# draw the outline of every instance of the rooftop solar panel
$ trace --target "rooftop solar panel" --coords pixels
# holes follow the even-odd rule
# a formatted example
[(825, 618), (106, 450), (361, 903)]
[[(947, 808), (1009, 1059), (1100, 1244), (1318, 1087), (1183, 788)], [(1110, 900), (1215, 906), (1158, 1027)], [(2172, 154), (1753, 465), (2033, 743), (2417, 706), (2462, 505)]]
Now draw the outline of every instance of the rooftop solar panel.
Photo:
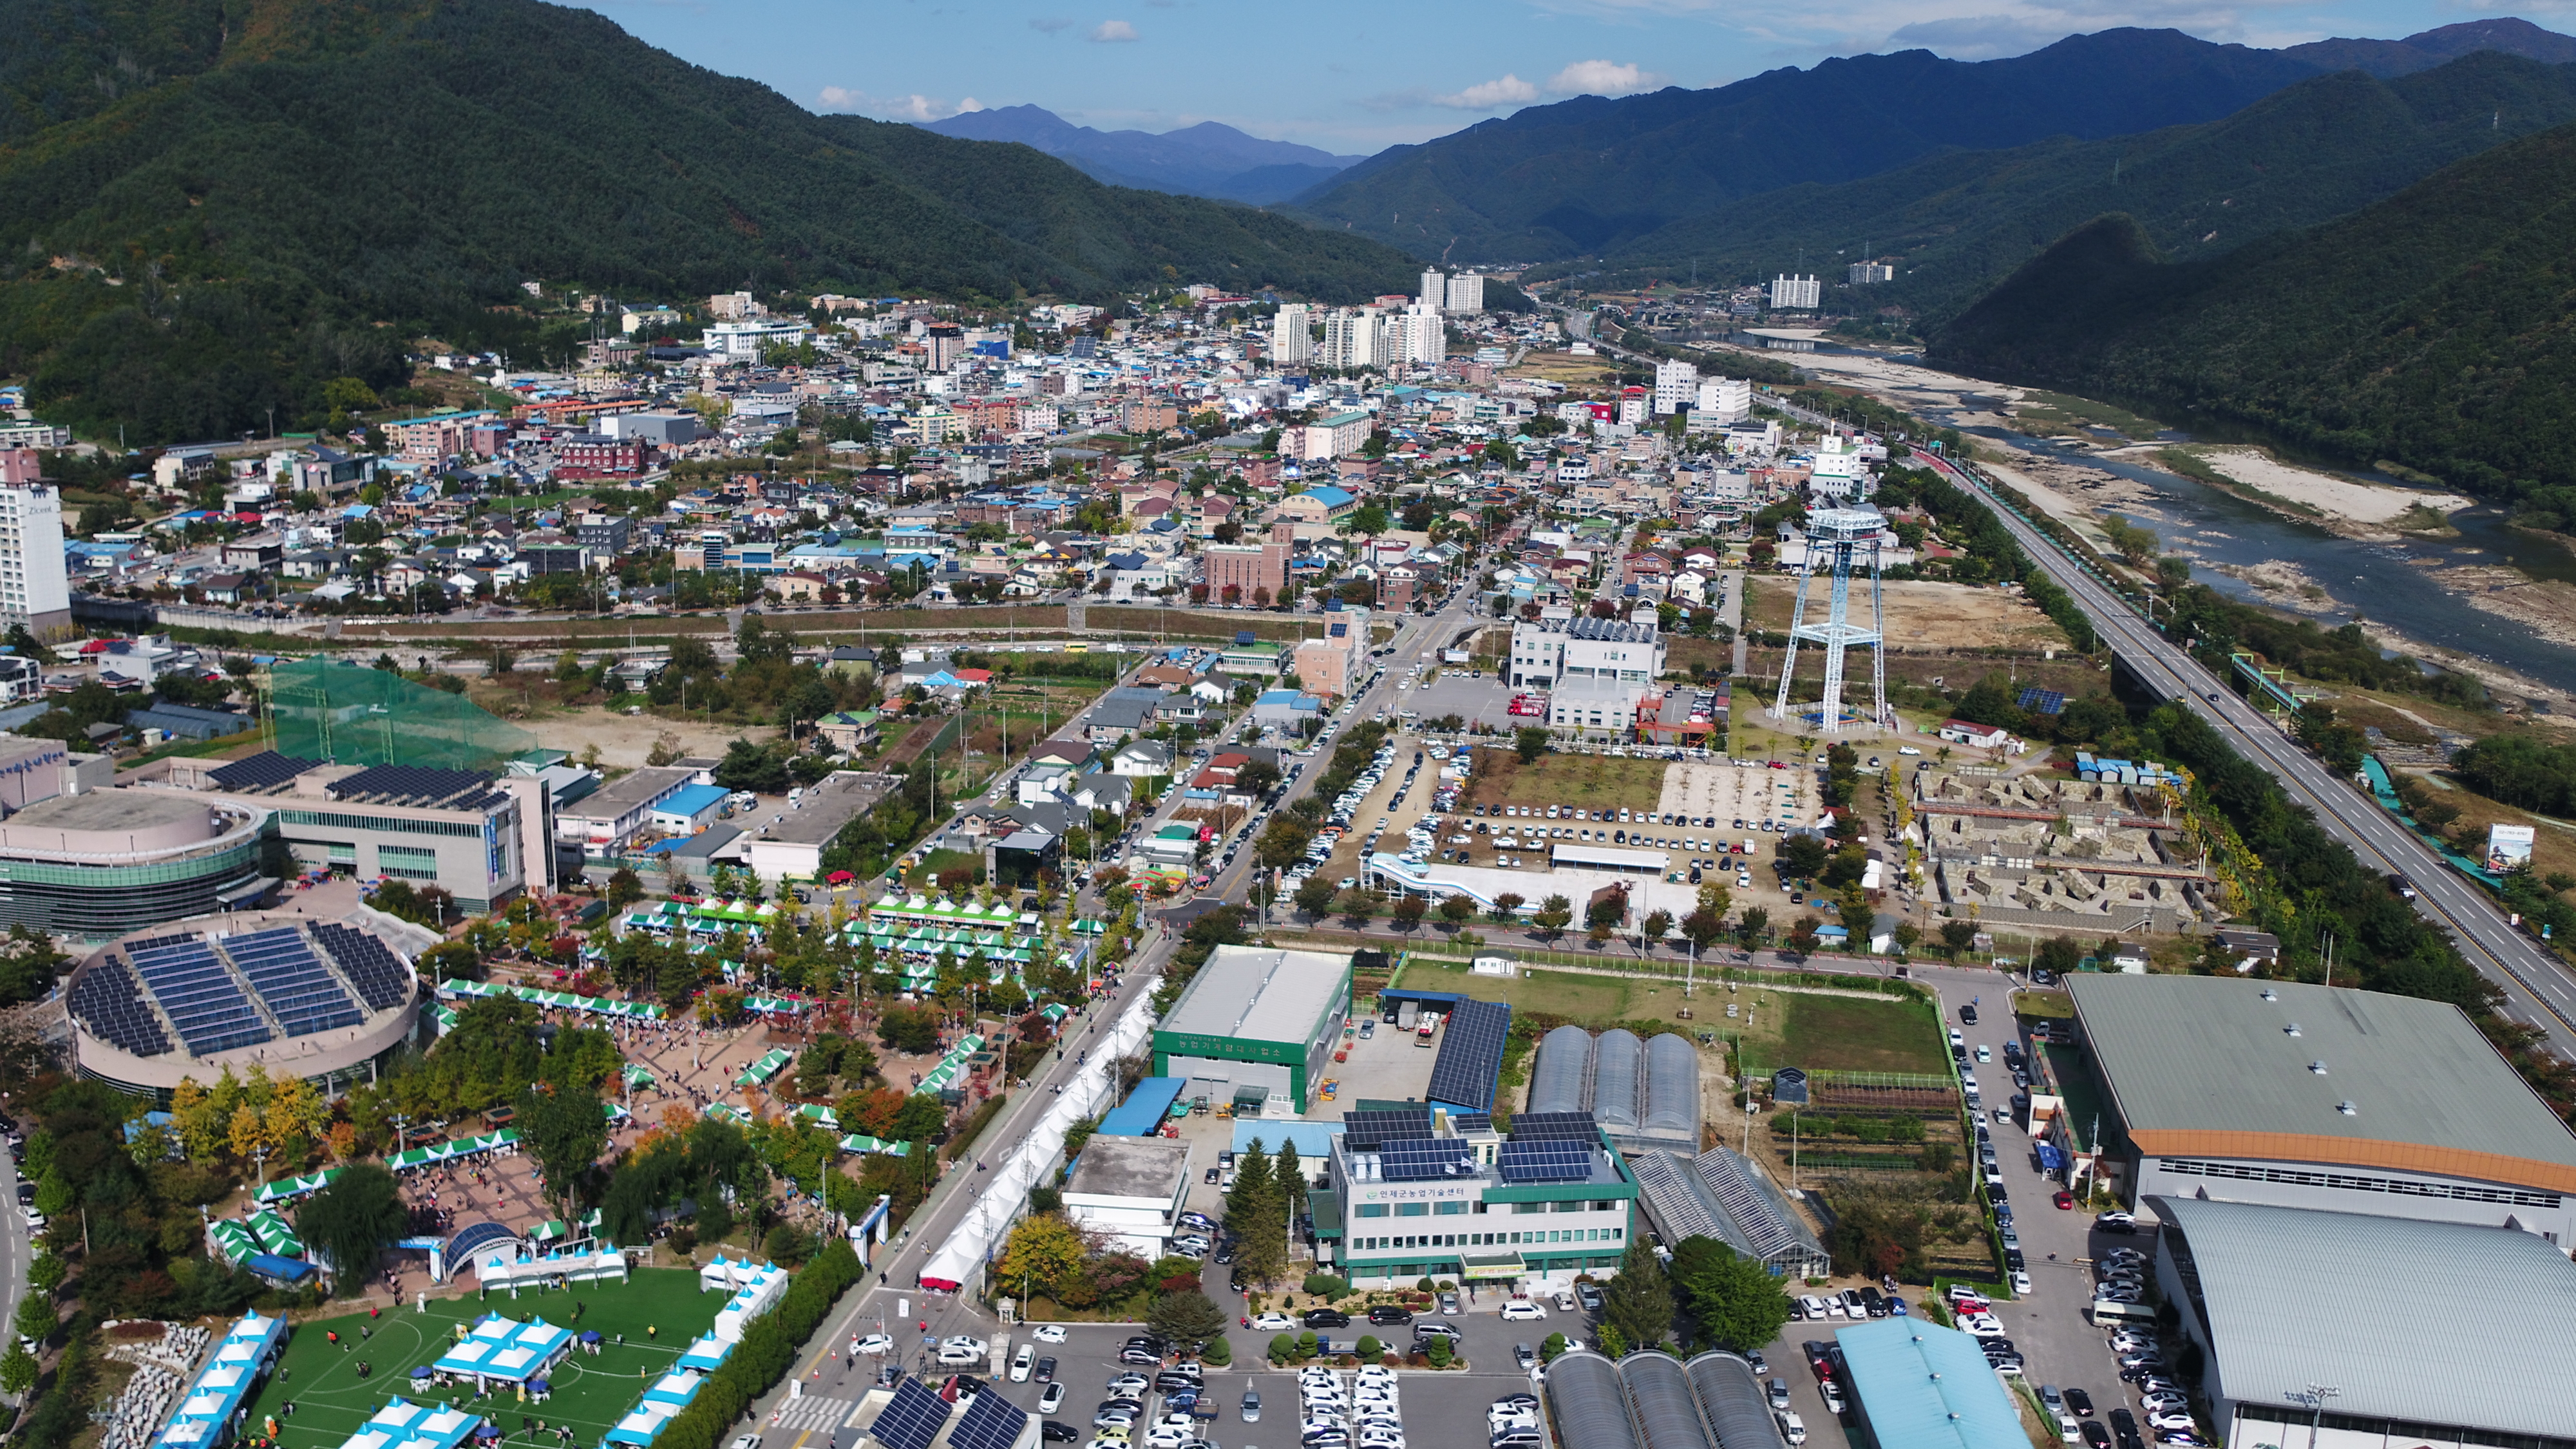
[(75, 985), (68, 1007), (94, 1034), (137, 1056), (157, 1056), (172, 1050), (168, 1036), (145, 1002), (136, 981), (124, 963), (110, 956), (95, 963)]
[(989, 1389), (976, 1395), (948, 1440), (952, 1449), (1011, 1449), (1026, 1426), (1029, 1414), (1011, 1403), (1000, 1393)]
[(365, 1017), (313, 953), (300, 929), (285, 927), (224, 938), (223, 949), (268, 1006), (282, 1029), (292, 1037), (361, 1023)]
[(1492, 1131), (1492, 1114), (1485, 1112), (1462, 1112), (1451, 1114), (1451, 1124), (1455, 1130), (1464, 1133), (1474, 1133)]
[(1380, 1147), (1380, 1178), (1388, 1182), (1431, 1181), (1466, 1175), (1472, 1171), (1473, 1149), (1469, 1144), (1453, 1139), (1416, 1138), (1387, 1141)]
[(1506, 1004), (1463, 999), (1454, 1006), (1444, 1026), (1445, 1037), (1439, 1049), (1426, 1093), (1429, 1100), (1479, 1110), (1489, 1109), (1494, 1103), (1503, 1051), (1511, 1020), (1511, 1008)]
[(316, 941), (339, 965), (370, 1010), (385, 1010), (411, 998), (416, 990), (414, 970), (380, 941), (365, 932), (334, 923), (319, 923), (313, 928)]
[(887, 1449), (928, 1449), (950, 1415), (951, 1406), (917, 1379), (906, 1379), (871, 1426), (870, 1434)]
[(239, 984), (201, 939), (190, 936), (160, 938), (128, 949), (128, 958), (193, 1055), (202, 1055), (272, 1040), (273, 1032), (251, 1008)]
[(282, 784), (324, 762), (290, 756), (271, 750), (220, 766), (209, 773), (211, 781), (221, 789), (240, 790), (269, 788)]
[(1347, 1144), (1352, 1150), (1371, 1150), (1382, 1142), (1411, 1138), (1425, 1138), (1431, 1135), (1429, 1109), (1426, 1105), (1418, 1109), (1353, 1112), (1344, 1114)]
[(1592, 1114), (1585, 1112), (1560, 1112), (1556, 1113), (1526, 1113), (1513, 1118), (1510, 1137), (1520, 1141), (1535, 1141), (1555, 1139), (1577, 1140), (1589, 1144), (1597, 1139), (1599, 1128)]
[(330, 785), (330, 795), (340, 799), (376, 795), (421, 802), (478, 802), (492, 793), (488, 777), (475, 772), (400, 765), (387, 765), (365, 768)]
[(2057, 715), (2062, 713), (2066, 701), (2063, 692), (2032, 687), (2023, 689), (2018, 696), (2018, 705), (2025, 711), (2047, 715)]
[(1528, 1141), (1513, 1140), (1504, 1142), (1498, 1157), (1498, 1169), (1505, 1182), (1564, 1182), (1581, 1181), (1590, 1176), (1594, 1149), (1590, 1145), (1570, 1140), (1550, 1140)]

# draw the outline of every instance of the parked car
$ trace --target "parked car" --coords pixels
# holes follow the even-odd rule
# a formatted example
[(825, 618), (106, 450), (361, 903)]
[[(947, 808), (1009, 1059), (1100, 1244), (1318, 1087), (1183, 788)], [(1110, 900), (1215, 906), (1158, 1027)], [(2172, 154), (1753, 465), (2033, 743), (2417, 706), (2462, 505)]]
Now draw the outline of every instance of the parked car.
[(1500, 1311), (1500, 1317), (1507, 1321), (1531, 1321), (1542, 1320), (1547, 1316), (1545, 1310), (1533, 1301), (1526, 1299), (1518, 1299), (1505, 1302)]

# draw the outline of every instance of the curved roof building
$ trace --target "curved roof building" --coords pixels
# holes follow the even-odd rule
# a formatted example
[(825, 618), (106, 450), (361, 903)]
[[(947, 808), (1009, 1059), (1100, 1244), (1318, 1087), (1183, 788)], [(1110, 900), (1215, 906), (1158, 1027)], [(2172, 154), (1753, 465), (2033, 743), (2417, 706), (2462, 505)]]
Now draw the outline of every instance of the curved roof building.
[(382, 1057), (404, 1045), (420, 1022), (414, 956), (436, 939), (425, 931), (361, 907), (344, 921), (275, 913), (217, 916), (139, 930), (101, 949), (75, 968), (66, 991), (77, 1071), (137, 1095), (165, 1096), (187, 1077), (208, 1084), (228, 1068), (241, 1072), (256, 1064), (275, 1076), (302, 1076), (331, 1093), (371, 1077)]
[(1593, 1045), (1591, 1033), (1570, 1023), (1552, 1030), (1541, 1041), (1525, 1110), (1530, 1112), (1567, 1113), (1589, 1110), (1588, 1091)]

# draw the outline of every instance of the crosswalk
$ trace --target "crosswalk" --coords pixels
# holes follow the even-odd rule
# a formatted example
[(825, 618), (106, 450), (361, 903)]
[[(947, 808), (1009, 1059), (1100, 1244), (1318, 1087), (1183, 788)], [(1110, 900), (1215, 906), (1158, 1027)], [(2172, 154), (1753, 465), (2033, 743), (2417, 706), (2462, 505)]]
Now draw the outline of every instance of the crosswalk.
[(781, 1429), (800, 1430), (830, 1430), (842, 1427), (857, 1408), (856, 1401), (815, 1395), (785, 1401), (778, 1411), (776, 1426)]

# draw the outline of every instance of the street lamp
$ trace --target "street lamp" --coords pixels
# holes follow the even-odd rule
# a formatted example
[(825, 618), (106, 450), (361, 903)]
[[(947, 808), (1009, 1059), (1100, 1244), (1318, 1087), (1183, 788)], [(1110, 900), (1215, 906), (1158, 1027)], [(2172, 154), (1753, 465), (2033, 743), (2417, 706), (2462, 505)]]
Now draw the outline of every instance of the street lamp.
[(2285, 1393), (2285, 1399), (2311, 1409), (2312, 1421), (2309, 1449), (2315, 1449), (2320, 1429), (2323, 1409), (2327, 1400), (2340, 1394), (2340, 1387), (2310, 1383), (2302, 1390), (2293, 1390)]

